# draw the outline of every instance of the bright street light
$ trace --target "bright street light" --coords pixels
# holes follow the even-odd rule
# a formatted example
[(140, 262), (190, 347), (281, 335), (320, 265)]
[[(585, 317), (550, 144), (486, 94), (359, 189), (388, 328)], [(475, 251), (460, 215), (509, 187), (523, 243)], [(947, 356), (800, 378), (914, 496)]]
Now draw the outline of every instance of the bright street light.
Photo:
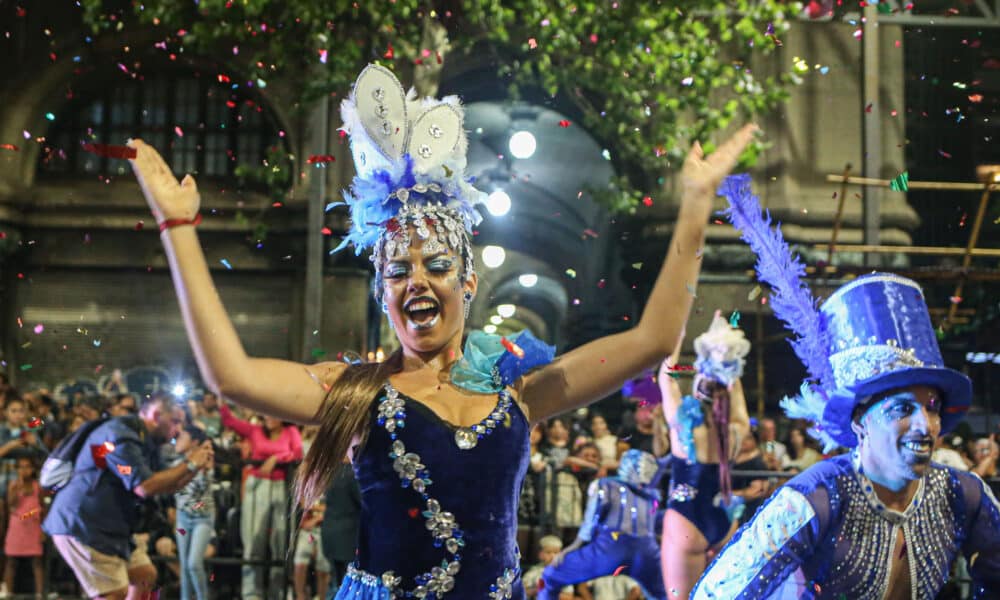
[(534, 135), (527, 131), (522, 130), (513, 134), (509, 141), (509, 150), (514, 157), (520, 159), (526, 159), (531, 157), (535, 152), (537, 147), (537, 143)]
[(482, 253), (482, 260), (485, 265), (490, 268), (496, 268), (502, 265), (505, 259), (505, 252), (502, 247), (490, 245), (483, 248)]
[(536, 285), (539, 277), (535, 274), (521, 274), (518, 279), (520, 285), (526, 288), (530, 288)]
[(516, 309), (515, 305), (511, 304), (502, 304), (497, 306), (497, 312), (499, 316), (505, 319), (510, 318), (514, 315)]
[(498, 189), (491, 193), (486, 200), (486, 206), (491, 215), (498, 217), (502, 217), (508, 213), (511, 207), (511, 200), (508, 194), (503, 191)]

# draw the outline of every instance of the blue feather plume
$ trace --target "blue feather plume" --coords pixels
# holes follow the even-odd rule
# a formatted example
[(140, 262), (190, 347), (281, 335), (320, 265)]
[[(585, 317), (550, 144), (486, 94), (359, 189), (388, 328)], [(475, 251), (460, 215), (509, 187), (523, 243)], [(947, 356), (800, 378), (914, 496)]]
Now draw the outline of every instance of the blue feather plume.
[(718, 192), (729, 200), (729, 208), (724, 212), (757, 256), (755, 268), (759, 280), (767, 284), (772, 290), (770, 304), (775, 314), (797, 337), (790, 342), (796, 354), (806, 367), (811, 378), (823, 389), (831, 389), (835, 386), (832, 369), (828, 359), (831, 341), (829, 332), (818, 308), (818, 302), (803, 279), (806, 273), (805, 265), (798, 256), (792, 253), (780, 230), (780, 224), (772, 230), (770, 212), (762, 212), (758, 199), (751, 191), (751, 181), (748, 173), (726, 177)]
[[(350, 190), (343, 190), (344, 200), (350, 211), (350, 227), (340, 244), (328, 253), (333, 254), (352, 244), (357, 255), (374, 246), (386, 223), (397, 216), (404, 203), (390, 193), (403, 188), (411, 188), (418, 183), (440, 185), (442, 192), (429, 191), (422, 193), (411, 190), (406, 204), (412, 205), (439, 203), (453, 209), (461, 216), (467, 232), (471, 232), (473, 226), (481, 222), (481, 216), (473, 205), (480, 201), (478, 190), (463, 184), (457, 175), (449, 178), (420, 173), (414, 171), (414, 162), (410, 154), (404, 154), (401, 160), (390, 170), (375, 170), (366, 177), (355, 175)], [(474, 198), (469, 198), (469, 190), (478, 195)]]

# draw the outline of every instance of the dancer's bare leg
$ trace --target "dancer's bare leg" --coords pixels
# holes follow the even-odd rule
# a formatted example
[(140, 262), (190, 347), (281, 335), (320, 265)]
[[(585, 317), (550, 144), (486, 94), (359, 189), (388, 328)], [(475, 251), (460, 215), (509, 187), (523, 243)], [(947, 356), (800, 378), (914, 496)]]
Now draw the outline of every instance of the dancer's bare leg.
[(709, 542), (696, 526), (678, 512), (668, 509), (664, 517), (663, 530), (661, 545), (661, 563), (666, 591), (670, 600), (688, 599), (694, 586), (707, 566), (706, 554), (709, 549)]

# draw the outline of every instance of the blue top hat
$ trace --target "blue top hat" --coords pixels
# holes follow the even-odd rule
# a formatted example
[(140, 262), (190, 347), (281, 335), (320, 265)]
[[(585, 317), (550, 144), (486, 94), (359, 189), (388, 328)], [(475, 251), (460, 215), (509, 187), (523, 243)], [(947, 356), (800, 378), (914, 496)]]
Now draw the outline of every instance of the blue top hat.
[(820, 313), (830, 336), (829, 359), (836, 387), (826, 392), (828, 396), (820, 426), (841, 445), (852, 448), (858, 443), (850, 425), (853, 412), (860, 402), (874, 395), (913, 385), (926, 385), (938, 389), (943, 397), (941, 412), (942, 433), (949, 431), (960, 421), (971, 402), (972, 386), (969, 377), (944, 366), (922, 291), (916, 282), (893, 274), (877, 272), (860, 277), (836, 290), (820, 307)]

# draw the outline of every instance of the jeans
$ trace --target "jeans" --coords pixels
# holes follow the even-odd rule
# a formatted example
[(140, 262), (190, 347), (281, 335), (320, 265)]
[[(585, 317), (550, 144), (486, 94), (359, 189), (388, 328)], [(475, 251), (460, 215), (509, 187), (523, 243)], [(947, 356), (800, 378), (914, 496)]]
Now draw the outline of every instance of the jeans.
[(193, 596), (198, 600), (208, 600), (208, 577), (205, 569), (204, 554), (213, 534), (213, 519), (211, 515), (200, 515), (189, 513), (178, 509), (176, 519), (178, 531), (176, 535), (178, 555), (180, 565), (181, 595), (181, 600), (191, 600)]
[[(249, 476), (246, 480), (240, 520), (240, 525), (244, 559), (258, 561), (269, 559), (273, 561), (284, 561), (287, 548), (287, 524), (288, 514), (286, 486), (284, 480), (270, 480)], [(242, 568), (242, 596), (244, 600), (254, 600), (262, 598), (262, 580), (264, 568), (245, 564)], [(271, 600), (283, 600), (284, 570), (282, 566), (272, 566), (270, 570), (268, 583), (269, 591), (267, 597)]]

